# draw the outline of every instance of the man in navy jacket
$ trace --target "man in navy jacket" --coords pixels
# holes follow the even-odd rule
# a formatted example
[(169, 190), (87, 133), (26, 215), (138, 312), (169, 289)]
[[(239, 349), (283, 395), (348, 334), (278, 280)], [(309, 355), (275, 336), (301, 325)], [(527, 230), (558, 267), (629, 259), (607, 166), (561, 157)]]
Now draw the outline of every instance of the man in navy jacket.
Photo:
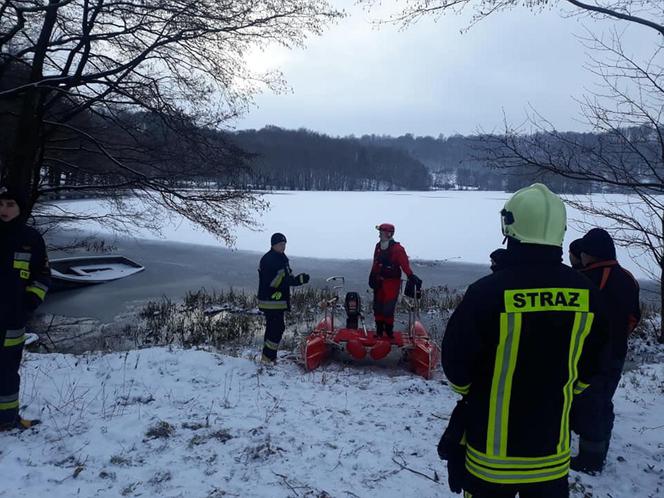
[(310, 278), (308, 274), (302, 273), (294, 276), (290, 267), (288, 258), (285, 254), (287, 239), (282, 233), (274, 233), (271, 237), (271, 248), (260, 260), (259, 271), (258, 308), (264, 313), (266, 320), (266, 327), (262, 357), (262, 361), (269, 364), (276, 362), (278, 347), (285, 329), (284, 316), (285, 312), (290, 309), (290, 287), (302, 285), (308, 283)]
[(19, 414), (19, 393), (20, 381), (19, 370), (25, 339), (25, 326), (29, 316), (43, 301), (50, 284), (50, 271), (44, 241), (40, 234), (33, 228), (26, 225), (27, 213), (27, 203), (25, 198), (19, 191), (0, 186), (0, 430), (25, 429), (40, 422), (22, 418)]

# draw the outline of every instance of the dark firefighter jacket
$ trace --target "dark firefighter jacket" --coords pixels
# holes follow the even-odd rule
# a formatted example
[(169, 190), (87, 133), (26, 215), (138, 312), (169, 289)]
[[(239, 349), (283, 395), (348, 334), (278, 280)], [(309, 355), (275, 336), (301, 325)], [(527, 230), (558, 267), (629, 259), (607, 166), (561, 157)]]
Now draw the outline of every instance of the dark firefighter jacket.
[(580, 270), (600, 288), (609, 316), (610, 332), (611, 366), (621, 369), (627, 352), (627, 344), (629, 335), (640, 321), (641, 315), (639, 299), (639, 285), (630, 272), (622, 268), (616, 260), (605, 260), (590, 265)]
[(44, 242), (41, 236), (36, 230), (17, 221), (6, 223), (0, 221), (0, 333), (10, 329), (18, 330), (25, 326), (28, 316), (43, 301), (50, 284), (50, 271)]
[(402, 269), (408, 277), (413, 273), (410, 267), (408, 257), (405, 250), (401, 244), (391, 239), (386, 250), (382, 250), (380, 246), (380, 242), (375, 245), (373, 262), (370, 279), (401, 279)]
[(465, 396), (467, 401), (465, 420), (466, 468), (473, 475), (488, 482), (510, 484), (548, 481), (566, 476), (569, 468), (570, 450), (569, 412), (574, 395), (583, 391), (600, 367), (600, 352), (606, 338), (607, 321), (597, 287), (580, 273), (561, 263), (561, 249), (550, 246), (518, 245), (510, 251), (509, 262), (500, 270), (473, 283), (450, 319), (442, 344), (442, 362), (445, 373), (455, 391)]
[(258, 308), (262, 310), (290, 310), (290, 287), (301, 285), (304, 283), (299, 276), (293, 276), (292, 271), (289, 265), (289, 260), (285, 254), (270, 250), (261, 258), (259, 268)]

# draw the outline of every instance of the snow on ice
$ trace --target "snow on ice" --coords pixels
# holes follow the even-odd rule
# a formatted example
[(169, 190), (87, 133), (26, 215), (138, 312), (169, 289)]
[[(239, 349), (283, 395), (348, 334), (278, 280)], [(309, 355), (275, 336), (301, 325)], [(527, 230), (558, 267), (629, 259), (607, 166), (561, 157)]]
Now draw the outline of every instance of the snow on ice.
[[(488, 255), (502, 243), (499, 213), (510, 194), (503, 192), (470, 191), (382, 192), (279, 191), (267, 194), (265, 198), (270, 204), (269, 210), (256, 220), (262, 225), (260, 230), (237, 228), (236, 249), (262, 252), (268, 249), (270, 234), (279, 230), (288, 236), (288, 255), (340, 259), (370, 259), (377, 237), (374, 226), (386, 220), (396, 225), (395, 238), (403, 243), (411, 258), (430, 260), (448, 260), (472, 263), (488, 264)], [(218, 246), (220, 242), (211, 235), (198, 229), (190, 222), (179, 217), (169, 218), (165, 213), (161, 218), (164, 222), (162, 236), (166, 240)], [(587, 216), (568, 206), (568, 229), (565, 240), (565, 252), (569, 243), (587, 232)], [(622, 265), (641, 278), (647, 275), (640, 266), (648, 263), (650, 257), (618, 247), (618, 258)], [(592, 199), (596, 206), (610, 205), (615, 209), (631, 210), (636, 197), (617, 195), (593, 195)], [(101, 213), (106, 206), (96, 201), (69, 201), (58, 204), (76, 212)], [(134, 235), (138, 238), (158, 238), (156, 234), (146, 231), (140, 231)], [(636, 210), (646, 226), (650, 223), (647, 210)], [(90, 230), (100, 230), (99, 226), (89, 222), (84, 227)], [(597, 220), (591, 226), (607, 226), (605, 220)]]

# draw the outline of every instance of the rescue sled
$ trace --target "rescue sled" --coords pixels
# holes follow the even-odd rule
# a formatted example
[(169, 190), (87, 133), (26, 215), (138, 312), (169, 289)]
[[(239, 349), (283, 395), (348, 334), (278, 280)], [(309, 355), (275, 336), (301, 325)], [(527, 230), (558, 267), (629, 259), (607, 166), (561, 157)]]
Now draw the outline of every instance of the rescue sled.
[(60, 290), (93, 284), (98, 284), (124, 278), (144, 270), (143, 266), (123, 256), (92, 256), (61, 258), (50, 260), (51, 274), (53, 281), (53, 290)]
[[(345, 327), (336, 321), (335, 310), (339, 303), (339, 295), (321, 303), (325, 311), (325, 316), (301, 344), (301, 357), (306, 370), (312, 370), (317, 368), (336, 351), (345, 351), (354, 359), (361, 360), (368, 357), (374, 360), (382, 360), (395, 348), (400, 349), (411, 371), (427, 379), (431, 378), (440, 360), (440, 350), (437, 344), (433, 342), (419, 317), (419, 300), (417, 296), (413, 299), (403, 296), (409, 310), (409, 321), (407, 331), (394, 331), (393, 338), (378, 337), (374, 330), (367, 330), (362, 313), (360, 295), (356, 292), (347, 292), (343, 304), (346, 315)], [(328, 278), (328, 282), (343, 282), (333, 288), (343, 289), (344, 277), (337, 276)]]

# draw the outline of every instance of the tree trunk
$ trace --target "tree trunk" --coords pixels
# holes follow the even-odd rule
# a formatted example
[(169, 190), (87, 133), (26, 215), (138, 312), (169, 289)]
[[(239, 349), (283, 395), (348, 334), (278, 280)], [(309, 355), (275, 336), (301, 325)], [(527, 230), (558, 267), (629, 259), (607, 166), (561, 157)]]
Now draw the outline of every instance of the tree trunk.
[(49, 41), (58, 17), (59, 0), (50, 0), (36, 45), (29, 80), (34, 85), (28, 89), (22, 97), (22, 101), (15, 142), (7, 164), (6, 178), (9, 184), (20, 190), (29, 197), (28, 214), (31, 209), (36, 196), (44, 146), (43, 136), (44, 102), (47, 88), (40, 87), (39, 83), (43, 78), (43, 71), (48, 49)]
[[(657, 341), (661, 344), (664, 344), (664, 251), (660, 256), (660, 304), (660, 334)], [(661, 223), (661, 229), (662, 229), (660, 242), (664, 242), (664, 214), (663, 212), (660, 219)], [(662, 252), (664, 249), (662, 247)]]
[[(657, 341), (661, 344), (664, 344), (664, 255), (660, 260), (660, 334)], [(663, 219), (663, 225), (664, 223), (664, 217)]]
[(17, 129), (16, 139), (12, 147), (12, 152), (8, 161), (6, 174), (8, 183), (21, 190), (30, 199), (29, 211), (33, 200), (37, 186), (34, 180), (39, 177), (38, 175), (43, 155), (43, 115), (41, 89), (29, 89), (23, 99), (23, 103)]

